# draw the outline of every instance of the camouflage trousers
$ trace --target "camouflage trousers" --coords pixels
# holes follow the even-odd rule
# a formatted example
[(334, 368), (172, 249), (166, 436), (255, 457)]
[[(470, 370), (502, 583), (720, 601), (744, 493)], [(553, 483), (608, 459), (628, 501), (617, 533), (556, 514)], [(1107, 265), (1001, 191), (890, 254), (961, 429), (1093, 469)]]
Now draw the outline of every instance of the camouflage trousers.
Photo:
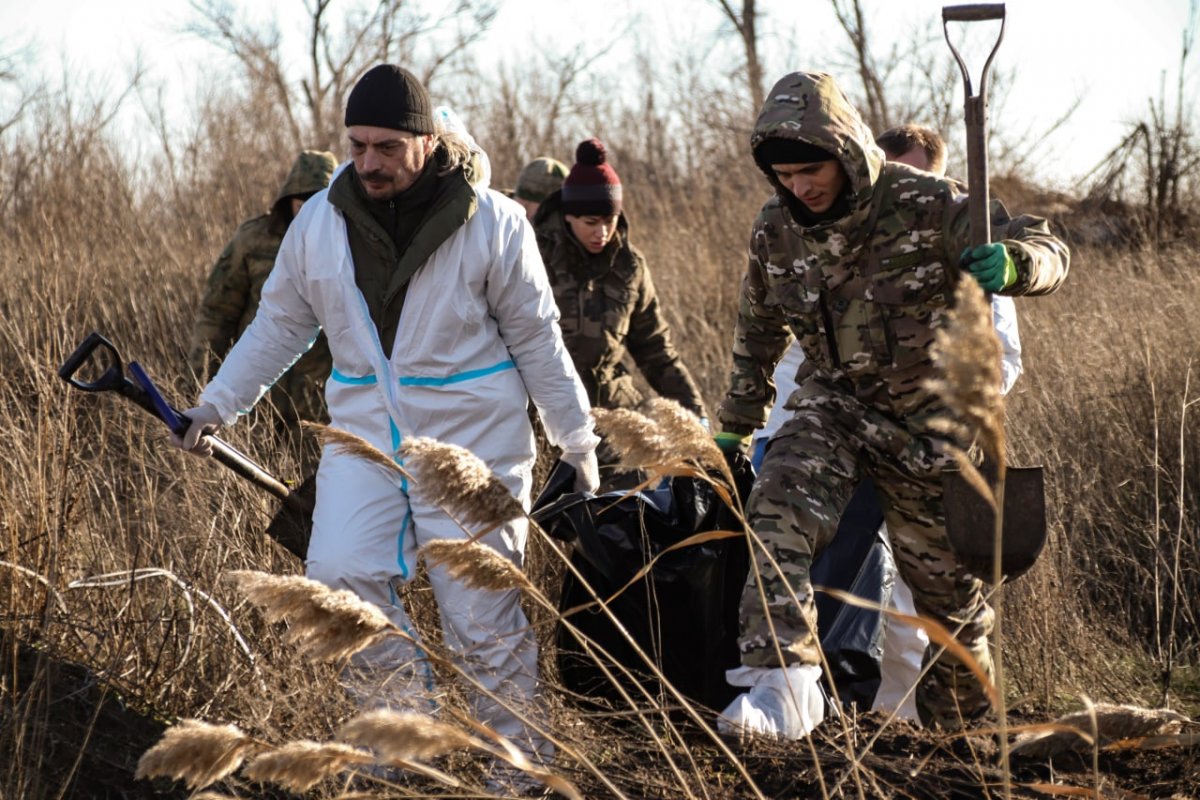
[(301, 420), (328, 424), (329, 418), (324, 398), (324, 380), (294, 369), (284, 373), (271, 389), (268, 398), (278, 416), (278, 431), (283, 445), (299, 460), (301, 478), (315, 473), (320, 456), (321, 448), (317, 437), (310, 432), (304, 432), (301, 427)]
[[(912, 591), (918, 613), (948, 628), (990, 677), (992, 664), (987, 642), (994, 617), (982, 597), (982, 584), (959, 565), (946, 537), (940, 473), (948, 459), (929, 447), (916, 447), (903, 430), (849, 396), (834, 393), (793, 399), (794, 414), (771, 441), (747, 506), (748, 521), (759, 542), (753, 543), (754, 563), (741, 603), (739, 644), (744, 665), (768, 667), (819, 661), (810, 568), (814, 557), (835, 537), (841, 515), (862, 478), (872, 477), (878, 489), (898, 569)], [(923, 723), (956, 729), (989, 709), (988, 696), (973, 672), (947, 651), (929, 668), (916, 689), (916, 703)], [(932, 644), (925, 654), (926, 666), (940, 647)]]

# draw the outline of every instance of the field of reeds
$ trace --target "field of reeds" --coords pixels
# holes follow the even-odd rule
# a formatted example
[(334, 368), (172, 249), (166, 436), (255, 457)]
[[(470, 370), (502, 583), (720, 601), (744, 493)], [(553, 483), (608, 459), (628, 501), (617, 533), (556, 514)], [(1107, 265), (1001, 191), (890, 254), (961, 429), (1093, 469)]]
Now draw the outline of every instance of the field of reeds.
[[(238, 222), (265, 209), (293, 156), (226, 109), (174, 149), (133, 159), (110, 132), (50, 103), (38, 111), (30, 133), (0, 142), (0, 494), (0, 642), (0, 798), (190, 796), (182, 781), (133, 778), (139, 760), (167, 731), (198, 736), (188, 762), (159, 770), (195, 779), (207, 735), (229, 760), (277, 754), (290, 742), (351, 742), (368, 727), (336, 684), (336, 666), (304, 657), (291, 628), (271, 619), (230, 574), (300, 575), (303, 566), (263, 535), (276, 503), (219, 467), (169, 449), (163, 428), (116, 396), (81, 394), (57, 378), (56, 368), (89, 331), (102, 331), (186, 407), (198, 389), (183, 360), (194, 308), (209, 266)], [(1010, 208), (1053, 214), (1056, 230), (1073, 243), (1072, 276), (1056, 296), (1018, 301), (1026, 369), (1006, 409), (1010, 463), (1046, 465), (1051, 538), (1037, 568), (1003, 591), (1005, 699), (1011, 724), (1035, 724), (1103, 703), (1200, 714), (1200, 552), (1195, 509), (1200, 476), (1192, 407), (1200, 394), (1198, 241), (1150, 251), (1121, 242), (1082, 240), (1069, 204), (1039, 207), (1039, 194), (1012, 181)], [(1194, 724), (1149, 740), (1101, 741), (1055, 763), (1016, 759), (1005, 775), (989, 738), (941, 736), (871, 716), (828, 721), (808, 743), (737, 742), (710, 735), (711, 718), (666, 693), (603, 714), (580, 710), (557, 682), (550, 650), (564, 560), (561, 546), (534, 532), (526, 571), (528, 612), (541, 637), (550, 733), (559, 745), (554, 771), (562, 791), (584, 797), (963, 797), (1012, 796), (1194, 797), (1200, 780)], [(722, 395), (746, 233), (767, 189), (736, 141), (703, 154), (704, 170), (668, 170), (655, 143), (614, 130), (606, 136), (626, 188), (633, 242), (646, 253), (683, 357), (696, 375), (712, 412)], [(391, 732), (409, 747), (402, 757), (429, 763), (403, 781), (347, 780), (339, 769), (318, 770), (308, 796), (478, 796), (485, 762), (503, 746), (472, 727), (461, 698), (449, 689), (442, 719)], [(287, 480), (298, 480), (299, 458), (278, 439), (269, 408), (225, 432), (231, 442)], [(211, 786), (209, 797), (294, 797), (264, 760)], [(492, 156), (495, 186), (507, 186), (526, 156), (482, 117), (475, 135)], [(408, 594), (445, 686), (454, 687), (453, 668), (442, 657), (429, 590), (417, 579)], [(321, 764), (353, 765), (355, 756), (330, 749)]]

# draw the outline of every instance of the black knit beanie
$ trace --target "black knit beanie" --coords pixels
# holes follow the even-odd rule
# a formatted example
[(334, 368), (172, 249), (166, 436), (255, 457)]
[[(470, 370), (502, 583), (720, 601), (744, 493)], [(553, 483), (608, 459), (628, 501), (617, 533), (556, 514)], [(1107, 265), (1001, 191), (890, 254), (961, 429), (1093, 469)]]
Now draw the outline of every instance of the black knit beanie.
[(365, 73), (350, 92), (346, 105), (345, 126), (365, 125), (412, 132), (418, 134), (432, 134), (436, 132), (431, 101), (426, 90), (412, 73), (402, 67), (382, 63)]
[(754, 150), (754, 157), (757, 163), (765, 169), (774, 164), (805, 164), (836, 159), (834, 154), (820, 147), (796, 139), (778, 138), (772, 137), (762, 141)]

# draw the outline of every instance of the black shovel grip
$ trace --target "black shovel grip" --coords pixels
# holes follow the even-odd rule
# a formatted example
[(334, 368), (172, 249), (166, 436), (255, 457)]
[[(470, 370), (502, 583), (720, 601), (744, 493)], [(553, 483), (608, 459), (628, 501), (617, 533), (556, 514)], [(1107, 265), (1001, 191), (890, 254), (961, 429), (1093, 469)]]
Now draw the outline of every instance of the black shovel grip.
[[(115, 348), (110, 341), (98, 332), (92, 332), (67, 358), (58, 369), (58, 376), (76, 389), (89, 392), (106, 391), (120, 391), (120, 384), (124, 381), (123, 365)], [(86, 382), (76, 378), (76, 373), (93, 355), (97, 349), (104, 349), (113, 362), (102, 376), (91, 382)]]
[(968, 22), (1001, 19), (1005, 18), (1005, 3), (978, 3), (976, 4), (968, 4), (948, 6), (943, 6), (942, 13), (944, 22)]
[[(115, 346), (99, 332), (92, 332), (64, 361), (58, 370), (58, 376), (76, 389), (88, 392), (114, 392), (126, 398), (156, 418), (168, 425), (148, 392), (125, 375), (124, 364)], [(214, 435), (210, 435), (214, 458), (241, 477), (252, 482), (302, 514), (311, 514), (312, 503), (294, 493), (290, 489), (243, 453)], [(89, 382), (76, 377), (81, 367), (93, 357), (97, 350), (102, 350), (109, 360), (107, 368), (99, 377)], [(173, 407), (169, 406), (181, 423), (172, 430), (176, 435), (183, 436), (192, 421)]]

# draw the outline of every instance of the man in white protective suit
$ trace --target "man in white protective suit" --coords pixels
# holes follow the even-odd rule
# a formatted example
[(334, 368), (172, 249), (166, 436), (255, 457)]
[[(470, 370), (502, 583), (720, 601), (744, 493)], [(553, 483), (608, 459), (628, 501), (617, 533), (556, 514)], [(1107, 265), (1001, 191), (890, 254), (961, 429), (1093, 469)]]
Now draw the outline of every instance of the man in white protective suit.
[[(356, 434), (398, 460), (403, 442), (418, 435), (465, 447), (480, 457), (528, 508), (536, 449), (526, 403), (532, 397), (550, 439), (577, 472), (576, 490), (593, 492), (597, 485), (596, 446), (587, 397), (561, 337), (555, 302), (532, 230), (520, 205), (486, 186), (486, 159), (452, 114), (434, 110), (424, 86), (404, 68), (384, 64), (367, 71), (348, 96), (345, 121), (353, 163), (342, 165), (327, 189), (312, 196), (288, 230), (254, 319), (188, 414), (194, 423), (177, 445), (194, 453), (208, 450), (203, 435), (245, 413), (324, 330), (334, 363), (325, 394), (333, 426)], [(312, 536), (306, 560), (307, 576), (377, 604), (402, 630), (413, 630), (396, 590), (415, 574), (417, 548), (428, 540), (469, 536), (415, 486), (376, 465), (326, 447), (320, 462)], [(471, 590), (435, 566), (428, 571), (446, 639), (471, 682), (475, 715), (537, 758), (548, 759), (552, 749), (529, 723), (537, 680), (537, 643), (519, 604), (518, 591)], [(432, 680), (422, 649), (394, 637), (355, 656), (345, 676), (355, 697), (367, 707), (431, 710)], [(528, 530), (521, 519), (479, 539), (520, 566)]]

